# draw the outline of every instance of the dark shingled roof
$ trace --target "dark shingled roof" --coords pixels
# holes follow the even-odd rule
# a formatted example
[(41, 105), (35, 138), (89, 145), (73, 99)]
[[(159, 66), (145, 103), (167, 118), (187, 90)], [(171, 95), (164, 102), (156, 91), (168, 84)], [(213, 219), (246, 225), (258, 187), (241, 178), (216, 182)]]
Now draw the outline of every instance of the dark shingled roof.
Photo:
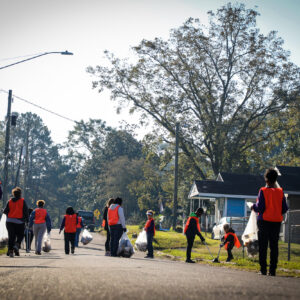
[[(218, 181), (212, 180), (195, 181), (196, 186), (199, 193), (204, 194), (213, 194), (236, 195), (241, 195), (256, 196), (258, 192), (261, 187), (265, 186), (264, 176), (262, 175), (238, 174), (225, 172), (221, 172), (218, 177)], [(300, 167), (295, 167), (277, 166), (281, 176), (278, 177), (278, 182), (281, 187), (286, 191), (295, 192), (300, 192)], [(220, 181), (222, 177), (223, 181)]]
[(195, 181), (196, 186), (199, 193), (217, 194), (236, 195), (243, 195), (256, 196), (260, 188), (265, 185), (264, 178), (260, 175), (237, 174), (227, 173), (220, 173), (224, 181), (206, 181), (208, 180), (200, 181)]

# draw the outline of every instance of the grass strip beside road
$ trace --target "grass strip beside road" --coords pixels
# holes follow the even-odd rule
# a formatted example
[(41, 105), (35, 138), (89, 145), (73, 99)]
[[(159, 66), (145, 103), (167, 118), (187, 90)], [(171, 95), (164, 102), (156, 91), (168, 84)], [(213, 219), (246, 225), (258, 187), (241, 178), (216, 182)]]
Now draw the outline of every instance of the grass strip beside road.
[[(222, 263), (212, 263), (212, 258), (207, 249), (206, 246), (201, 243), (200, 239), (196, 236), (191, 258), (195, 260), (199, 263), (210, 264), (218, 266), (253, 271), (258, 271), (259, 267), (258, 256), (251, 258), (247, 257), (246, 248), (245, 250), (244, 259), (243, 256), (242, 247), (238, 249), (234, 247), (233, 252), (234, 260), (229, 263), (225, 263), (227, 256), (227, 252), (223, 247), (221, 250), (219, 259)], [(165, 232), (161, 231), (156, 231), (153, 244), (155, 252), (155, 255), (163, 258), (181, 261), (184, 261), (186, 257), (186, 244), (187, 246), (186, 238), (183, 234), (172, 231)], [(300, 244), (291, 244), (291, 260), (287, 262), (287, 243), (279, 242), (279, 258), (277, 274), (283, 276), (287, 276), (300, 277)], [(202, 233), (214, 258), (216, 257), (219, 249), (220, 242), (217, 240), (213, 240), (210, 233)], [(133, 233), (139, 234), (141, 231), (137, 225), (129, 225), (127, 227), (129, 231), (128, 235), (134, 245), (136, 239), (131, 237)]]

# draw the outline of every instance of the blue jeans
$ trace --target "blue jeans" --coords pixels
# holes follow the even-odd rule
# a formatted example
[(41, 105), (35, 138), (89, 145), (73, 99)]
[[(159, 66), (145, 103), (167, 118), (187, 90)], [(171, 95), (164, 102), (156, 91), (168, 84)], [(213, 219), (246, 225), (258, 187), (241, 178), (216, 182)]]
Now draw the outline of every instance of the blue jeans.
[(78, 247), (79, 240), (79, 236), (81, 231), (81, 228), (77, 228), (76, 230), (75, 241), (75, 247)]

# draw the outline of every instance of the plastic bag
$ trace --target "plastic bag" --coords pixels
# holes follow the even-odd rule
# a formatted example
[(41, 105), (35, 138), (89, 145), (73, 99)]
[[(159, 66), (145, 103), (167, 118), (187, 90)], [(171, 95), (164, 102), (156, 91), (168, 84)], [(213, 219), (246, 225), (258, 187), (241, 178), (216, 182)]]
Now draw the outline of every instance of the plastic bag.
[(8, 232), (6, 226), (6, 222), (7, 218), (6, 214), (2, 214), (1, 220), (0, 223), (0, 246), (5, 246), (7, 244), (8, 240)]
[(246, 227), (242, 236), (242, 241), (243, 241), (245, 245), (246, 243), (254, 240), (258, 240), (258, 230), (257, 226), (256, 213), (252, 210)]
[(248, 256), (254, 257), (257, 253), (258, 254), (259, 249), (258, 246), (258, 230), (256, 217), (256, 213), (252, 210), (246, 227), (242, 236), (242, 240), (247, 249)]
[(140, 232), (135, 243), (136, 248), (140, 251), (141, 251), (145, 252), (147, 249), (147, 238), (146, 231), (144, 230), (141, 232)]
[(83, 232), (81, 239), (81, 243), (85, 245), (86, 245), (92, 241), (93, 239), (92, 235), (89, 233), (87, 229), (84, 229)]
[(127, 232), (124, 232), (119, 242), (119, 246), (118, 248), (117, 255), (120, 256), (129, 258), (130, 257), (134, 254), (134, 250), (132, 245), (126, 233)]
[(44, 235), (43, 239), (42, 250), (45, 252), (50, 252), (51, 248), (50, 234), (48, 234), (47, 231)]

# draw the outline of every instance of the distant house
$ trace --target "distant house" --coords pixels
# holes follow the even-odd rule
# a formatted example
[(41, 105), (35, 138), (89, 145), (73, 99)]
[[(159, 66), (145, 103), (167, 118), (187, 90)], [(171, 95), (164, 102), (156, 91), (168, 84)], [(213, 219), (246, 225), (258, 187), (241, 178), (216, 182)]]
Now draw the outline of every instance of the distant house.
[[(244, 217), (249, 215), (250, 211), (247, 207), (246, 202), (255, 202), (260, 188), (265, 185), (265, 183), (263, 175), (235, 174), (234, 173), (220, 172), (215, 180), (199, 180), (194, 181), (189, 194), (190, 204), (190, 209), (191, 211), (195, 209), (199, 206), (204, 206), (209, 201), (214, 203), (214, 214), (211, 218), (212, 222), (217, 222), (223, 217)], [(276, 166), (279, 174), (278, 183), (283, 188), (288, 201), (289, 207), (292, 209), (300, 209), (300, 167), (294, 167)], [(297, 218), (293, 221), (300, 225), (300, 213), (299, 215), (299, 221)], [(283, 233), (286, 237), (287, 228), (283, 227)]]

